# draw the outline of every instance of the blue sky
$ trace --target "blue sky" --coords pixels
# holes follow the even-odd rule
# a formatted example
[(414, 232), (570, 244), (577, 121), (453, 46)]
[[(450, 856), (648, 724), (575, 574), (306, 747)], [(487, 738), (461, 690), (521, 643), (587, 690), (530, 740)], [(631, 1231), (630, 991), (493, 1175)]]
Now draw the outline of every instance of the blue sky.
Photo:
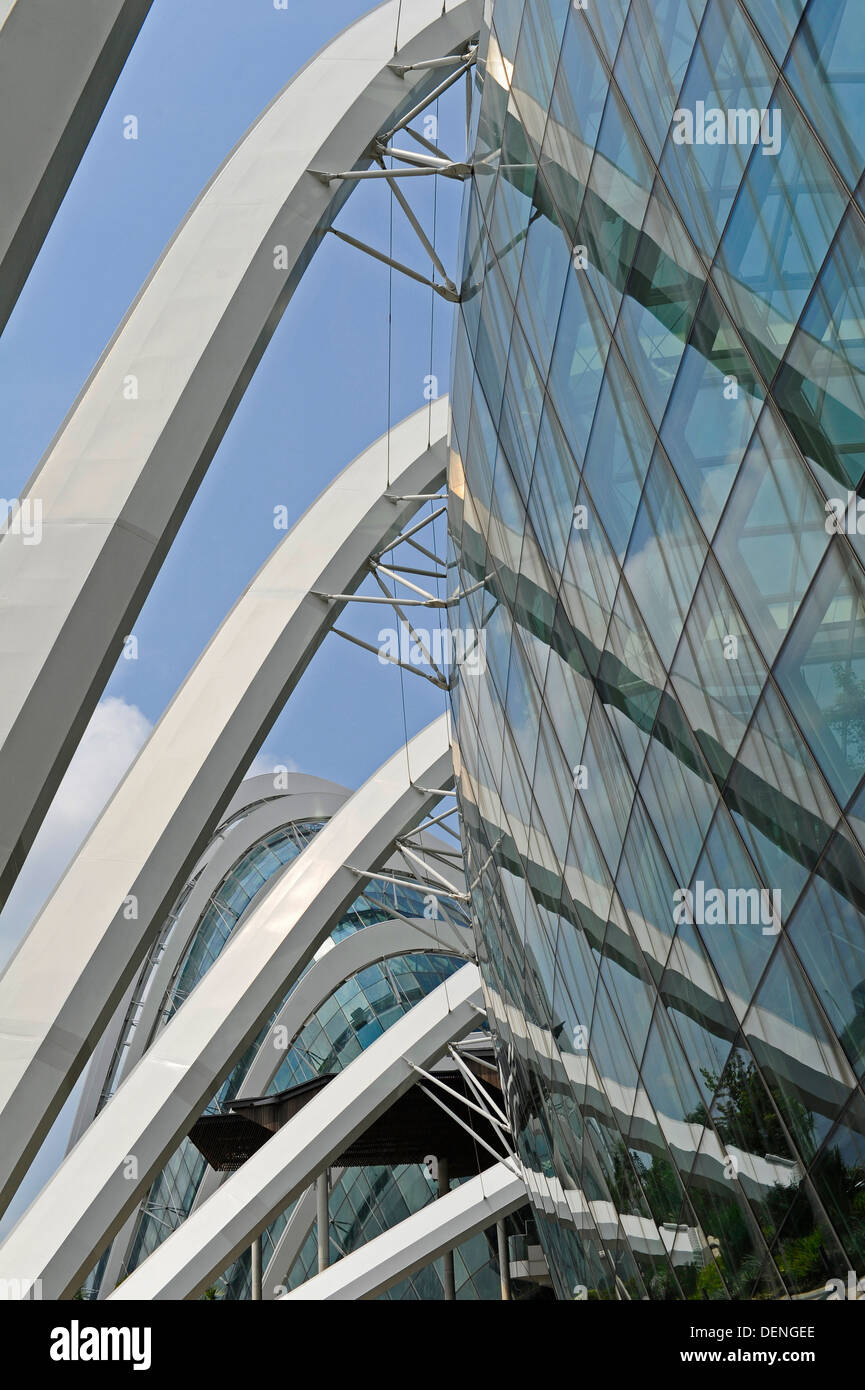
[[(137, 623), (138, 661), (121, 660), (14, 892), (0, 917), (0, 966), (18, 940), (126, 767), (219, 623), (282, 535), (273, 528), (273, 508), (283, 503), (294, 520), (332, 477), (376, 436), (393, 424), (424, 403), (424, 379), (431, 371), (447, 389), (453, 309), (426, 290), (333, 238), (327, 238), (288, 309), (238, 409)], [(272, 0), (156, 0), (0, 342), (0, 497), (18, 497), (141, 284), (189, 206), (232, 147), (265, 105), (324, 43), (370, 7), (361, 0), (336, 0), (275, 10)], [(402, 677), (337, 637), (330, 637), (308, 671), (266, 743), (265, 758), (356, 787), (404, 739)], [(406, 188), (454, 278), (461, 185), (444, 179), (413, 179)], [(337, 224), (385, 250), (389, 242), (390, 197), (382, 181), (360, 186)], [(423, 680), (406, 676), (404, 705), (411, 734), (444, 708), (444, 696)], [(440, 142), (456, 158), (464, 152), (464, 100), (459, 88), (439, 103)], [(393, 211), (394, 255), (429, 274), (429, 264), (397, 205)], [(389, 610), (359, 611), (340, 624), (368, 637), (393, 621)], [(124, 116), (138, 117), (139, 140), (123, 139)], [(392, 289), (391, 370), (388, 374), (388, 288)], [(444, 545), (443, 519), (437, 523), (439, 553)]]

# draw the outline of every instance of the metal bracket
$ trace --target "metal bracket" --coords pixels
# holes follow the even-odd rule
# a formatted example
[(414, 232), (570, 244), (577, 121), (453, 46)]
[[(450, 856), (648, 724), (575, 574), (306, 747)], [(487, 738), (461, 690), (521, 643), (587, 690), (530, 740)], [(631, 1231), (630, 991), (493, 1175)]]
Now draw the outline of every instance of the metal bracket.
[(378, 656), (382, 662), (396, 665), (412, 674), (421, 676), (439, 689), (449, 690), (449, 682), (443, 677), (437, 677), (386, 653), (382, 653), (380, 649), (365, 641), (336, 627), (332, 627), (331, 631), (335, 634), (364, 649)]
[(448, 892), (455, 895), (461, 892), (447, 878), (428, 864), (423, 857), (411, 848), (404, 839), (398, 838), (395, 842), (398, 849), (421, 867), (425, 873), (431, 874)]
[(392, 63), (388, 65), (389, 69), (402, 78), (408, 71), (429, 70), (451, 66), (455, 63), (463, 63), (469, 65), (476, 60), (477, 50), (477, 44), (470, 46), (464, 54), (452, 54), (441, 57), (420, 61), (407, 65)]
[[(456, 56), (455, 61), (459, 62), (460, 66), (440, 83), (402, 118), (397, 124), (385, 133), (384, 138), (388, 140), (399, 130), (407, 127), (415, 117), (424, 110), (463, 76), (475, 64), (477, 53), (477, 48), (471, 49), (465, 61)], [(407, 67), (404, 71), (411, 70)]]
[[(518, 1177), (522, 1178), (523, 1174), (518, 1166), (519, 1160), (513, 1149), (507, 1148), (505, 1156), (498, 1152), (467, 1123), (458, 1116), (442, 1099), (426, 1086), (418, 1082), (418, 1087), (422, 1091), (479, 1144)], [(498, 1131), (504, 1131), (504, 1127), (466, 1098), (455, 1092), (441, 1080), (406, 1058), (407, 1065), (415, 1072), (484, 1117), (490, 1123), (494, 1123)], [(511, 1137), (508, 1129), (507, 1136)]]
[(455, 808), (441, 812), (438, 816), (430, 818), (422, 824), (416, 827), (414, 834), (419, 834), (431, 829), (435, 826), (441, 825), (441, 828), (459, 841), (459, 836), (449, 826), (442, 824), (446, 819), (455, 814)]
[(425, 883), (419, 883), (417, 879), (409, 880), (364, 869), (359, 868), (350, 864), (343, 866), (356, 875), (369, 880), (374, 880), (408, 888), (416, 891), (420, 888), (429, 896), (463, 902), (469, 902), (468, 894), (451, 890), (438, 889), (429, 886)]
[[(332, 226), (327, 230), (334, 236), (419, 283), (423, 284), (449, 302), (456, 303), (460, 301), (460, 295), (452, 281), (448, 278), (445, 284), (439, 284), (394, 258), (345, 232)], [(381, 171), (367, 171), (373, 173)]]
[(498, 1116), (510, 1133), (510, 1123), (506, 1114), (489, 1096), (481, 1087), (453, 1044), (448, 1044), (448, 1051), (458, 1066), (480, 1101)]

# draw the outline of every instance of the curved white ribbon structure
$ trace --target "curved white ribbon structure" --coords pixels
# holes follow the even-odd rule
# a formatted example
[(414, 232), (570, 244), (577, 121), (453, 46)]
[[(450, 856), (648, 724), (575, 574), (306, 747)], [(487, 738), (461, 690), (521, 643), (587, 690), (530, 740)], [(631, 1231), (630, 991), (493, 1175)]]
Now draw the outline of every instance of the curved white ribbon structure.
[(0, 0), (0, 277), (0, 328), (2, 332), (116, 81), (153, 0), (92, 0), (86, 5), (45, 0)]
[[(397, 752), (332, 818), (303, 853), (277, 876), (207, 973), (72, 1150), (0, 1248), (0, 1273), (26, 1270), (27, 1279), (41, 1278), (44, 1296), (56, 1298), (75, 1290), (179, 1141), (364, 884), (353, 866), (375, 868), (391, 854), (395, 838), (415, 826), (453, 776), (447, 716), (443, 715)], [(134, 1155), (134, 1176), (125, 1160)]]
[(396, 535), (419, 503), (394, 500), (400, 493), (419, 494), (436, 487), (444, 472), (447, 402), (445, 398), (418, 412), (371, 447), (337, 477), (285, 537), (231, 611), (179, 691), (0, 979), (0, 1124), (5, 1137), (0, 1156), (0, 1207), (5, 1205), (53, 1121), (216, 824), (217, 818), (340, 609), (317, 594), (351, 592), (365, 575), (367, 558)]
[(372, 1299), (470, 1237), (492, 1226), (528, 1201), (524, 1180), (504, 1163), (500, 1163), (462, 1184), (444, 1197), (429, 1204), (277, 1300), (354, 1301)]
[(462, 0), (444, 13), (439, 0), (388, 1), (349, 27), (300, 71), (240, 141), (187, 215), (106, 350), (26, 490), (26, 498), (42, 507), (42, 538), (38, 546), (11, 530), (0, 543), (0, 655), (5, 671), (0, 693), (0, 786), (16, 789), (0, 803), (0, 900), (2, 905), (174, 536), (257, 365), (314, 251), (348, 194), (352, 183), (323, 181), (309, 170), (344, 171), (369, 164), (372, 140), (433, 87), (436, 72), (403, 69), (434, 54), (457, 53), (479, 26), (480, 0)]
[(113, 1291), (112, 1301), (194, 1298), (261, 1231), (326, 1167), (417, 1079), (411, 1064), (427, 1067), (455, 1040), (472, 1030), (483, 1011), (480, 976), (476, 965), (466, 964), (400, 1019), (342, 1071), (220, 1187), (218, 1191)]

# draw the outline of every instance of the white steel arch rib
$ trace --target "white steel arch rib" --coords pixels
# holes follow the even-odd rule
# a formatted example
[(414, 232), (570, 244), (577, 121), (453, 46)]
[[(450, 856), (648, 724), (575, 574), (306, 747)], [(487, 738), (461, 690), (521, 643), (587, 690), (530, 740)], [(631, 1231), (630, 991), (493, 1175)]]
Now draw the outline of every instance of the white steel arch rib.
[[(340, 985), (364, 968), (396, 955), (434, 951), (473, 957), (471, 934), (440, 918), (436, 923), (426, 921), (416, 924), (395, 920), (373, 924), (335, 944), (326, 939), (322, 944), (311, 967), (301, 979), (274, 1021), (273, 1030), (284, 1028), (290, 1044), (310, 1017), (321, 1007)], [(265, 1041), (255, 1054), (240, 1089), (244, 1095), (255, 1096), (266, 1093), (286, 1053)], [(100, 1297), (105, 1297), (119, 1278), (134, 1234), (137, 1214), (135, 1209), (117, 1236), (100, 1284)], [(205, 1171), (192, 1205), (192, 1211), (201, 1206), (227, 1177), (209, 1167)], [(296, 1233), (300, 1227), (292, 1214), (292, 1230)], [(315, 1202), (313, 1197), (310, 1220), (315, 1221)], [(76, 1137), (76, 1142), (85, 1128), (82, 1124)], [(270, 1279), (269, 1265), (264, 1278)], [(305, 1230), (300, 1236), (301, 1244), (306, 1234)]]
[[(471, 934), (440, 918), (437, 922), (392, 920), (371, 925), (335, 944), (328, 939), (323, 942), (314, 962), (285, 1003), (273, 1023), (272, 1030), (284, 1029), (290, 1046), (305, 1024), (342, 984), (363, 969), (394, 956), (417, 952), (439, 952), (474, 959), (474, 948)], [(254, 1097), (265, 1094), (276, 1076), (285, 1054), (265, 1041), (256, 1053), (238, 1091), (238, 1095)], [(225, 1179), (225, 1175), (207, 1168), (193, 1203), (192, 1211), (201, 1206)]]
[(300, 1286), (280, 1296), (277, 1301), (302, 1300), (360, 1300), (374, 1298), (472, 1236), (488, 1228), (527, 1202), (528, 1196), (524, 1181), (506, 1163), (500, 1163), (460, 1185), (446, 1196), (430, 1203)]
[[(172, 929), (166, 923), (156, 937), (148, 956), (159, 954), (157, 964), (151, 970), (145, 961), (92, 1054), (67, 1148), (71, 1151), (111, 1092), (139, 1061), (151, 1038), (170, 983), (201, 923), (201, 919), (213, 893), (236, 861), (267, 833), (295, 820), (329, 818), (350, 795), (349, 790), (305, 774), (290, 774), (287, 790), (275, 795), (273, 776), (261, 775), (246, 779), (221, 817), (223, 824), (193, 872), (194, 884)], [(106, 1297), (119, 1278), (139, 1214), (135, 1209), (115, 1238), (100, 1281), (100, 1297)], [(122, 1045), (125, 1049), (115, 1082), (113, 1075), (115, 1057)], [(129, 1028), (134, 1014), (136, 1026)], [(159, 945), (167, 934), (167, 944)], [(213, 1170), (205, 1171), (205, 1181)], [(246, 812), (238, 823), (239, 812)]]
[(328, 1165), (417, 1079), (411, 1065), (430, 1066), (451, 1042), (471, 1031), (483, 1011), (481, 979), (476, 965), (464, 965), (385, 1032), (341, 1072), (219, 1188), (217, 1192), (116, 1288), (110, 1300), (182, 1299), (195, 1297)]
[[(0, 1276), (14, 1269), (42, 1282), (44, 1296), (52, 1298), (73, 1292), (218, 1086), (367, 880), (356, 867), (373, 869), (387, 858), (397, 837), (414, 827), (454, 778), (447, 715), (441, 716), (397, 751), (335, 815), (301, 854), (276, 876), (249, 917), (61, 1165), (0, 1247)], [(126, 1158), (134, 1154), (137, 1174), (130, 1178)]]
[(0, 801), (0, 905), (14, 879), (156, 574), (252, 374), (312, 255), (353, 185), (349, 182), (324, 182), (309, 169), (338, 172), (368, 165), (370, 141), (442, 79), (440, 70), (403, 71), (411, 63), (462, 49), (479, 24), (480, 0), (459, 0), (446, 13), (438, 0), (389, 0), (348, 28), (303, 68), (257, 119), (190, 210), (110, 343), (26, 489), (25, 497), (42, 505), (42, 540), (35, 546), (10, 530), (0, 542), (0, 657), (5, 671), (0, 693), (0, 787), (15, 789)]
[[(317, 1220), (316, 1189), (314, 1185), (307, 1188), (296, 1201), (286, 1224), (277, 1240), (262, 1277), (262, 1301), (274, 1301), (286, 1287), (284, 1280), (293, 1267), (309, 1234)], [(331, 1167), (330, 1172), (332, 1191), (346, 1170), (340, 1167)]]
[(421, 409), (374, 444), (337, 477), (284, 538), (228, 615), (158, 724), (144, 748), (0, 978), (0, 1124), (5, 1138), (0, 1157), (0, 1211), (8, 1202), (208, 840), (220, 813), (341, 607), (316, 593), (350, 593), (364, 576), (369, 555), (395, 537), (419, 503), (395, 498), (434, 490), (444, 475), (447, 398)]
[(45, 0), (0, 0), (0, 285), (0, 328), (2, 332), (153, 0), (91, 0), (86, 4)]
[[(243, 781), (250, 797), (259, 792), (265, 797), (237, 823), (232, 815), (232, 802), (222, 817), (229, 827), (207, 847), (205, 863), (196, 866), (194, 883), (171, 927), (168, 918), (153, 942), (151, 956), (161, 948), (158, 964), (144, 976), (147, 964), (143, 965), (93, 1052), (66, 1151), (72, 1148), (100, 1109), (110, 1084), (111, 1091), (141, 1058), (151, 1038), (170, 983), (198, 929), (211, 897), (239, 859), (267, 834), (295, 820), (329, 818), (350, 795), (349, 790), (310, 776), (291, 774), (287, 791), (275, 795), (272, 776), (263, 775)], [(122, 1046), (126, 1049), (115, 1080), (113, 1076), (116, 1053)], [(130, 1011), (135, 1008), (135, 1029), (130, 1028)], [(289, 789), (302, 784), (302, 791)]]
[[(373, 924), (335, 944), (324, 941), (322, 953), (297, 986), (274, 1021), (273, 1029), (284, 1028), (290, 1044), (310, 1018), (346, 980), (369, 966), (398, 955), (417, 952), (438, 952), (473, 957), (473, 944), (470, 933), (440, 919), (436, 922), (423, 922), (416, 926), (397, 920)], [(256, 1096), (265, 1094), (279, 1069), (284, 1054), (275, 1047), (265, 1044), (257, 1052), (244, 1079), (239, 1095)]]

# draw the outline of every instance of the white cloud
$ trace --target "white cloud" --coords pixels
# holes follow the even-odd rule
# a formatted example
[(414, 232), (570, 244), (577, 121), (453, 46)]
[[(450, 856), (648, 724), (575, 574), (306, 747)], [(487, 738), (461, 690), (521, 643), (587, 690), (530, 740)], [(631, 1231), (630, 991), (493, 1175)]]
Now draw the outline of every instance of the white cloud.
[(284, 759), (266, 750), (261, 750), (256, 756), (252, 764), (246, 773), (245, 778), (266, 774), (273, 775), (277, 768), (286, 769), (288, 773), (295, 773), (301, 770), (298, 764), (291, 759)]
[[(99, 702), (48, 812), (23, 869), (0, 916), (0, 970), (19, 943), (150, 734), (153, 725), (137, 706), (112, 696)], [(81, 1087), (79, 1080), (0, 1224), (0, 1239), (14, 1224), (63, 1158)], [(297, 772), (297, 764), (262, 749), (247, 775), (272, 774), (278, 765)]]
[[(140, 709), (119, 698), (109, 697), (97, 706), (0, 917), (0, 969), (18, 944), (149, 735), (152, 725)], [(61, 1112), (0, 1223), (0, 1238), (14, 1224), (62, 1160), (80, 1093), (80, 1080)]]
[(139, 708), (117, 697), (110, 697), (99, 702), (51, 805), (21, 873), (0, 916), (0, 968), (17, 945), (149, 735), (152, 725)]

